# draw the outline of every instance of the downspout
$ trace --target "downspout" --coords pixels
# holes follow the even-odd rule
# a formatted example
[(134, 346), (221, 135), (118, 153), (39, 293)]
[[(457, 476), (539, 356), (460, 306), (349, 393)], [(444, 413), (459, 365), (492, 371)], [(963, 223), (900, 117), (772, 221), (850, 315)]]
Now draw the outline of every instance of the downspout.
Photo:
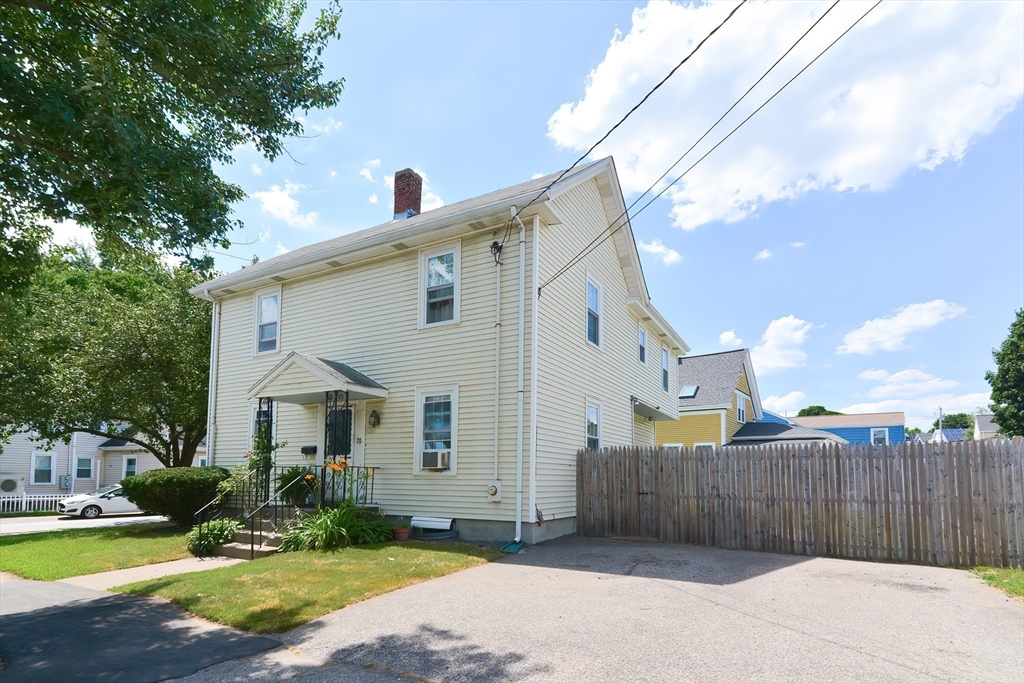
[(518, 340), (517, 395), (517, 428), (516, 437), (517, 441), (516, 450), (517, 454), (516, 471), (517, 484), (516, 500), (517, 504), (516, 511), (515, 543), (521, 543), (522, 531), (523, 471), (524, 386), (525, 294), (525, 226), (517, 215), (515, 221), (519, 224), (519, 265)]
[(530, 418), (530, 499), (529, 504), (530, 522), (536, 521), (536, 484), (538, 413), (538, 332), (539, 306), (539, 294), (537, 286), (539, 275), (539, 233), (540, 219), (538, 215), (533, 216), (531, 287), (531, 395)]
[(496, 284), (495, 323), (494, 327), (495, 331), (494, 384), (494, 430), (493, 463), (493, 475), (492, 480), (496, 482), (499, 477), (499, 424), (500, 402), (500, 350), (501, 316), (501, 255), (500, 250), (494, 253), (496, 272)]
[(203, 294), (214, 302), (211, 317), (211, 339), (210, 362), (210, 373), (208, 393), (208, 408), (206, 446), (207, 465), (213, 465), (214, 442), (217, 377), (219, 354), (219, 326), (220, 306), (219, 302), (211, 298), (207, 288)]
[[(73, 432), (72, 437), (69, 443), (69, 452), (68, 473), (70, 477), (70, 495), (74, 495), (75, 482), (77, 471), (77, 451), (76, 444), (77, 432)], [(93, 469), (95, 469), (95, 465), (93, 465)]]

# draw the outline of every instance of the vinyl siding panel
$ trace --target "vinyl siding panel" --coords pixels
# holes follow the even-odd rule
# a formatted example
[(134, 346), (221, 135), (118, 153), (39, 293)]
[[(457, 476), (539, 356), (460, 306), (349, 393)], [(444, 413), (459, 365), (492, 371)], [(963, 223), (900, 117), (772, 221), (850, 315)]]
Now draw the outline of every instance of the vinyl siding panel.
[(656, 422), (642, 416), (634, 415), (634, 439), (633, 444), (639, 446), (654, 446), (656, 440), (655, 436)]
[(660, 446), (664, 444), (682, 444), (690, 448), (697, 443), (713, 443), (721, 446), (721, 413), (711, 413), (713, 414), (681, 415), (678, 421), (656, 422), (656, 445)]
[[(389, 515), (429, 515), (473, 519), (514, 520), (515, 492), (519, 247), (516, 232), (502, 255), (501, 318), (499, 478), (505, 483), (502, 502), (490, 502), (485, 490), (494, 477), (495, 264), (488, 248), (497, 236), (488, 231), (461, 238), (460, 323), (419, 329), (419, 253), (413, 248), (386, 258), (355, 264), (282, 285), (280, 317), (280, 353), (253, 356), (254, 293), (242, 293), (222, 300), (214, 430), (214, 463), (223, 467), (240, 462), (249, 447), (251, 403), (245, 398), (249, 389), (291, 350), (346, 363), (389, 388), (389, 397), (382, 401), (368, 401), (362, 414), (364, 465), (379, 467), (375, 481), (375, 497)], [(459, 385), (456, 473), (414, 473), (415, 388), (446, 384)], [(318, 444), (317, 463), (322, 461), (322, 424), (319, 406), (275, 405), (275, 439), (288, 445), (276, 452), (279, 464), (311, 461), (299, 453), (301, 446)], [(526, 231), (525, 378), (530, 378), (530, 309), (532, 236)], [(528, 466), (530, 390), (527, 383), (524, 407), (524, 472)], [(377, 429), (365, 424), (366, 415), (376, 408), (382, 419)], [(298, 371), (293, 378), (302, 387)]]
[[(606, 240), (578, 264), (544, 287), (538, 306), (538, 409), (536, 506), (547, 520), (575, 515), (576, 452), (585, 446), (585, 412), (588, 399), (598, 401), (602, 409), (601, 442), (603, 446), (630, 445), (635, 424), (631, 396), (668, 411), (673, 410), (678, 392), (674, 355), (669, 354), (669, 392), (661, 390), (662, 346), (655, 335), (648, 335), (647, 362), (641, 365), (638, 358), (638, 321), (626, 307), (629, 289), (612, 240)], [(564, 223), (541, 227), (539, 251), (540, 282), (544, 283), (609, 225), (597, 181), (590, 180), (570, 190), (553, 201)], [(589, 343), (586, 339), (588, 273), (601, 289), (600, 348)]]
[(105, 486), (119, 484), (123, 478), (124, 458), (128, 456), (137, 458), (137, 475), (150, 470), (162, 468), (163, 466), (153, 454), (145, 450), (133, 451), (135, 452), (115, 451), (103, 453), (100, 463), (101, 480), (97, 486)]
[[(816, 427), (816, 429), (834, 434), (852, 443), (866, 444), (870, 443), (871, 427), (846, 427), (826, 428)], [(905, 438), (905, 430), (903, 426), (888, 426), (889, 440), (891, 444), (898, 444), (903, 442)]]

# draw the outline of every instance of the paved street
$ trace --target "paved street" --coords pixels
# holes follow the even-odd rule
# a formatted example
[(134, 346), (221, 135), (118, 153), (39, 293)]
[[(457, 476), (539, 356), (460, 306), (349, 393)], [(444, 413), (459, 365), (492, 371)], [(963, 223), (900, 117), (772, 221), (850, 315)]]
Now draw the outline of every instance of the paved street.
[(35, 533), (71, 529), (123, 526), (132, 524), (160, 522), (166, 521), (165, 517), (153, 515), (144, 515), (138, 514), (112, 515), (103, 516), (91, 520), (79, 517), (57, 516), (11, 517), (0, 518), (0, 535)]
[(222, 681), (277, 681), (298, 674), (305, 683), (352, 680), (353, 665), (373, 667), (376, 672), (408, 673), (438, 681), (979, 681), (1021, 681), (1024, 670), (1024, 604), (984, 585), (964, 570), (785, 556), (690, 546), (569, 538), (531, 547), (527, 553), (390, 593), (349, 607), (278, 637), (291, 648), (219, 664), (182, 679), (190, 683)]

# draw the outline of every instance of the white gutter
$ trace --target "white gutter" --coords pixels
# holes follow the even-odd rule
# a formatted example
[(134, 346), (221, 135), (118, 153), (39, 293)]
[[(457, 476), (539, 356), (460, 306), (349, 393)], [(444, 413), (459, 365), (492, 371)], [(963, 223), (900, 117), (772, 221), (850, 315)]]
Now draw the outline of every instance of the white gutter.
[(499, 424), (500, 402), (500, 345), (501, 323), (501, 252), (495, 254), (496, 282), (495, 332), (494, 367), (494, 426), (493, 481), (497, 481), (499, 477)]
[(212, 299), (213, 305), (211, 320), (210, 379), (209, 377), (206, 449), (207, 464), (212, 466), (214, 462), (214, 434), (216, 401), (217, 375), (219, 355), (219, 329), (220, 303), (210, 297), (208, 289), (204, 291), (204, 297)]
[(530, 484), (529, 511), (531, 523), (536, 521), (536, 475), (537, 453), (538, 375), (538, 316), (539, 298), (538, 294), (539, 262), (539, 233), (540, 219), (538, 215), (534, 215), (532, 242), (531, 306), (531, 391), (530, 422)]
[[(517, 413), (516, 451), (517, 455), (516, 466), (516, 506), (515, 535), (514, 542), (520, 543), (522, 536), (523, 468), (524, 392), (525, 312), (525, 226), (517, 216), (516, 221), (519, 225), (519, 286), (518, 321)], [(537, 219), (535, 215), (534, 222), (535, 226)]]

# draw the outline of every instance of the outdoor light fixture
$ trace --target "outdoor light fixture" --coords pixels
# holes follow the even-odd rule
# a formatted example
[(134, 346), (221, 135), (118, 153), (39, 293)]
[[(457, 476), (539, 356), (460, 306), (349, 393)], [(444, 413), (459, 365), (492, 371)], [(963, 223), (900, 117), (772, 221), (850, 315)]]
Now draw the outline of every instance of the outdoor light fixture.
[(368, 422), (370, 426), (375, 428), (380, 425), (380, 413), (376, 410), (372, 410), (368, 417)]
[(502, 246), (498, 241), (494, 241), (490, 247), (490, 252), (494, 258), (496, 264), (498, 264), (502, 250)]

